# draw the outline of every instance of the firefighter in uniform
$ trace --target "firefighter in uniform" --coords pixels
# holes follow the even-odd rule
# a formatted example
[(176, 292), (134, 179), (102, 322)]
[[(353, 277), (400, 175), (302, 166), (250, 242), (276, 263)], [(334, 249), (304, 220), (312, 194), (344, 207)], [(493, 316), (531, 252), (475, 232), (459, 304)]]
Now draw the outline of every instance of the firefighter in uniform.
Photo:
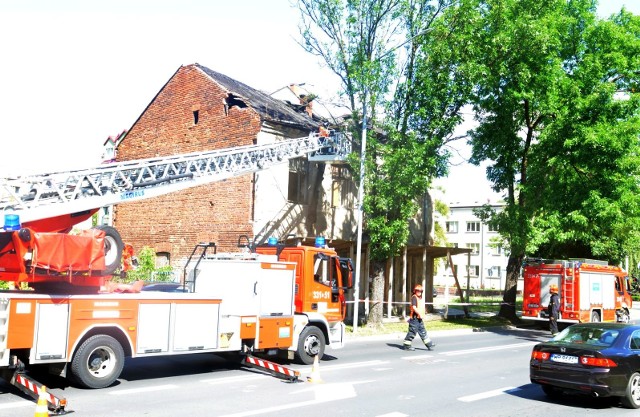
[(552, 336), (558, 333), (558, 326), (557, 321), (559, 317), (560, 303), (558, 292), (558, 285), (552, 284), (549, 289), (551, 295), (547, 311), (549, 318), (549, 325)]
[(412, 346), (412, 342), (417, 333), (419, 335), (427, 348), (430, 350), (436, 346), (428, 336), (424, 324), (423, 318), (425, 314), (425, 306), (423, 298), (423, 287), (419, 284), (414, 286), (414, 287), (411, 299), (411, 311), (409, 321), (409, 327), (408, 332), (404, 340), (403, 345), (403, 350), (416, 350)]

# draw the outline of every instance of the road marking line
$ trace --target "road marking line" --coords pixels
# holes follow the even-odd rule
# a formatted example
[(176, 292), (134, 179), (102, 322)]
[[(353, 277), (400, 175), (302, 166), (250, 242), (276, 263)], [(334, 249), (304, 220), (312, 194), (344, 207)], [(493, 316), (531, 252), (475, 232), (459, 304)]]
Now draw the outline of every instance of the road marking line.
[(327, 403), (333, 401), (348, 399), (356, 397), (357, 395), (353, 386), (355, 384), (366, 383), (372, 381), (361, 381), (353, 383), (342, 383), (318, 385), (311, 386), (302, 390), (297, 391), (297, 393), (306, 392), (313, 392), (315, 396), (314, 400), (303, 401), (299, 402), (285, 404), (253, 410), (244, 411), (239, 413), (229, 414), (221, 417), (245, 417), (277, 412)]
[(33, 402), (30, 401), (25, 399), (25, 400), (21, 401), (17, 401), (9, 403), (4, 404), (0, 404), (0, 409), (6, 409), (17, 408), (22, 407), (33, 406)]
[(147, 387), (137, 388), (128, 389), (109, 392), (110, 395), (122, 395), (135, 394), (145, 392), (149, 392), (167, 390), (173, 390), (178, 388), (178, 385), (166, 384), (168, 385), (163, 385)]
[[(225, 384), (235, 382), (246, 382), (261, 379), (268, 375), (266, 373), (258, 375), (239, 376), (203, 379), (200, 382), (214, 385), (219, 384)], [(322, 372), (328, 371), (339, 370), (362, 367), (381, 365), (389, 363), (389, 361), (375, 360), (370, 361), (347, 364), (322, 366)], [(297, 369), (303, 373), (311, 372), (312, 367), (306, 367), (303, 369)]]
[(199, 382), (215, 385), (216, 384), (225, 384), (235, 382), (246, 382), (254, 380), (262, 379), (267, 376), (266, 372), (265, 374), (245, 376), (238, 376), (230, 377), (203, 379)]
[(326, 365), (328, 366), (323, 365), (322, 368), (323, 372), (325, 371), (338, 370), (354, 368), (371, 366), (385, 364), (389, 363), (389, 361), (375, 360), (371, 360), (373, 361), (359, 362), (347, 364), (335, 365)]
[(514, 344), (492, 346), (480, 348), (463, 350), (454, 351), (448, 352), (443, 352), (439, 353), (440, 355), (451, 356), (462, 355), (466, 354), (482, 352), (498, 350), (503, 350), (536, 345), (536, 344), (540, 342), (526, 342), (522, 343)]
[(521, 390), (521, 388), (508, 387), (498, 389), (477, 394), (461, 397), (458, 398), (459, 401), (466, 402), (471, 402), (475, 401), (489, 398), (493, 397), (507, 393), (516, 392)]

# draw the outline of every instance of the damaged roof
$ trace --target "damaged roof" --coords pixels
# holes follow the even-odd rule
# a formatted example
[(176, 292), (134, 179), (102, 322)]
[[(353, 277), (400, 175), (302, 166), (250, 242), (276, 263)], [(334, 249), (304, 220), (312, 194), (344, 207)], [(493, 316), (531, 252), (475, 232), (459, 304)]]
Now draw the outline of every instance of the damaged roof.
[(210, 77), (217, 83), (238, 99), (244, 100), (245, 104), (253, 109), (265, 120), (273, 123), (291, 127), (295, 127), (310, 130), (317, 130), (320, 124), (304, 113), (297, 112), (286, 103), (273, 98), (267, 94), (246, 85), (223, 74), (214, 71), (197, 63), (193, 64)]

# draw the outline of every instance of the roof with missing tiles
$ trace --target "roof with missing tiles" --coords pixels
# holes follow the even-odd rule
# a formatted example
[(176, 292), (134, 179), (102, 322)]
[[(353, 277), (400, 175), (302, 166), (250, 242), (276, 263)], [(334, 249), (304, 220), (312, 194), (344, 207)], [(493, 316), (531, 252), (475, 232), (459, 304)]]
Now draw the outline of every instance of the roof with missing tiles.
[(267, 94), (246, 85), (225, 75), (212, 70), (197, 63), (193, 65), (202, 71), (214, 81), (237, 99), (240, 100), (253, 109), (265, 120), (269, 122), (286, 126), (311, 130), (317, 130), (320, 124), (308, 116), (306, 112), (297, 112), (288, 104), (284, 102), (273, 98)]

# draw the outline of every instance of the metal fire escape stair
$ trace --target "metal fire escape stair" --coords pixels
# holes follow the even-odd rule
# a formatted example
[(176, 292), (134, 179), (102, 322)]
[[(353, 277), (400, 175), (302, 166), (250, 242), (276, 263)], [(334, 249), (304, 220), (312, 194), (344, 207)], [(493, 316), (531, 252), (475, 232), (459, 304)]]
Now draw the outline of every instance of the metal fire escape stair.
[(96, 168), (0, 179), (0, 212), (19, 214), (22, 222), (26, 222), (94, 209), (123, 202), (142, 200), (196, 186), (266, 169), (294, 158), (308, 155), (309, 161), (342, 161), (350, 151), (350, 145), (343, 135), (322, 136), (312, 133), (307, 137), (283, 140), (268, 144), (243, 146), (210, 151), (108, 164)]

